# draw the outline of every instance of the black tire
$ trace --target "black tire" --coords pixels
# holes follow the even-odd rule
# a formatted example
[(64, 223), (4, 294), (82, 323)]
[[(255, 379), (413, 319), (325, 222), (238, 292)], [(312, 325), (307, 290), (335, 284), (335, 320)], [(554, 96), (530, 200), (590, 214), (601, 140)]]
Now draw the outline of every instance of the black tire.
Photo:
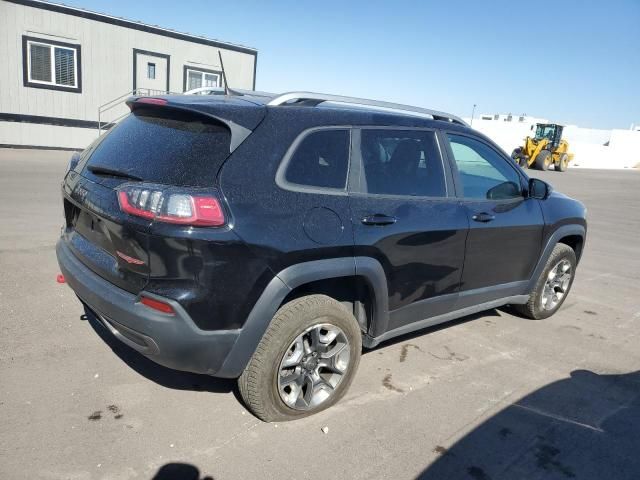
[(562, 155), (561, 153), (556, 169), (561, 172), (565, 172), (568, 168), (568, 164), (569, 158), (567, 154), (563, 153)]
[[(342, 304), (325, 295), (309, 295), (291, 301), (281, 307), (275, 315), (246, 368), (238, 380), (240, 393), (248, 409), (259, 418), (266, 422), (293, 420), (311, 415), (330, 407), (341, 399), (348, 389), (356, 373), (362, 351), (362, 336), (357, 320)], [(281, 364), (289, 353), (293, 342), (315, 325), (328, 324), (339, 328), (347, 339), (349, 348), (348, 364), (335, 388), (327, 399), (318, 405), (305, 410), (299, 410), (286, 404), (281, 396), (279, 386)]]
[(536, 168), (544, 171), (548, 170), (551, 163), (551, 152), (547, 150), (542, 150), (536, 157), (535, 162)]
[(523, 169), (527, 169), (529, 168), (528, 161), (526, 157), (522, 156), (523, 157), (520, 157), (518, 164)]
[(516, 147), (518, 148), (514, 149), (511, 155), (512, 160), (517, 164), (524, 169), (528, 168), (527, 162), (525, 158), (522, 153), (522, 147)]
[[(514, 310), (520, 314), (528, 318), (538, 320), (547, 318), (553, 315), (561, 306), (569, 294), (574, 279), (577, 262), (575, 253), (573, 249), (567, 245), (559, 243), (554, 248), (546, 264), (544, 269), (539, 277), (533, 290), (530, 295), (529, 301), (524, 305), (513, 305)], [(565, 261), (570, 264), (571, 274), (568, 284), (563, 290), (562, 296), (556, 304), (551, 308), (544, 308), (542, 298), (545, 291), (545, 286), (553, 269)]]

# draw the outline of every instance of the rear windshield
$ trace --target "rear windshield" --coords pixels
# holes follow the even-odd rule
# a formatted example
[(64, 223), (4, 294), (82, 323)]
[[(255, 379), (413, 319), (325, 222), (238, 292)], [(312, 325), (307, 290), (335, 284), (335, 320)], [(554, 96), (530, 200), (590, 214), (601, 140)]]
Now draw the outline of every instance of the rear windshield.
[(172, 110), (167, 113), (150, 110), (137, 110), (124, 119), (107, 134), (87, 150), (86, 166), (103, 167), (150, 182), (181, 186), (213, 186), (219, 167), (229, 154), (231, 135), (227, 127), (213, 119)]

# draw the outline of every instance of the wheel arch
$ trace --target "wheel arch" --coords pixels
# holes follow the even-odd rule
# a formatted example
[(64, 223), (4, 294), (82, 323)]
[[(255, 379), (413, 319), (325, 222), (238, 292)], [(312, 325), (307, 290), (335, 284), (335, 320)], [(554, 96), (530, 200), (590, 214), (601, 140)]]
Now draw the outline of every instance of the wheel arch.
[(370, 302), (363, 311), (354, 312), (364, 332), (371, 334), (385, 329), (388, 323), (388, 299), (386, 278), (382, 267), (378, 261), (369, 257), (343, 257), (338, 258), (310, 261), (292, 265), (279, 272), (269, 283), (252, 309), (234, 345), (220, 370), (215, 376), (230, 378), (239, 377), (246, 366), (275, 314), (283, 303), (308, 293), (321, 293), (330, 294), (332, 290), (353, 282), (355, 287), (362, 286)]
[(573, 249), (576, 255), (576, 258), (579, 263), (583, 251), (584, 243), (584, 236), (577, 234), (568, 235), (564, 236), (558, 240), (558, 243), (562, 243), (567, 245)]
[(584, 226), (577, 224), (565, 225), (560, 227), (552, 233), (547, 242), (537, 263), (528, 285), (527, 290), (529, 292), (534, 288), (538, 278), (544, 268), (549, 257), (555, 246), (559, 243), (565, 244), (573, 248), (576, 253), (576, 258), (579, 262), (583, 250), (586, 234), (586, 230)]

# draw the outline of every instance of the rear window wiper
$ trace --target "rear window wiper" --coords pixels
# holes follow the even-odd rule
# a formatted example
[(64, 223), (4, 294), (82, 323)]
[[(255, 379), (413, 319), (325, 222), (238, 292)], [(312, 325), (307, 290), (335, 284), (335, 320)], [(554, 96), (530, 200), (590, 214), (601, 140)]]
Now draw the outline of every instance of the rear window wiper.
[(107, 167), (96, 165), (90, 165), (86, 167), (89, 171), (95, 175), (104, 176), (109, 176), (128, 179), (139, 181), (143, 180), (142, 178), (132, 175), (128, 173)]

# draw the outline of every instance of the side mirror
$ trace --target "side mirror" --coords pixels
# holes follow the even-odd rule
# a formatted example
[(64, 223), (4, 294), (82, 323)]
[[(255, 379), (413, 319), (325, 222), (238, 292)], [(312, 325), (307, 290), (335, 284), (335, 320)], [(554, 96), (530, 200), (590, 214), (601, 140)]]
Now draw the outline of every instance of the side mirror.
[(546, 199), (550, 195), (553, 190), (552, 186), (545, 182), (539, 179), (535, 178), (530, 178), (528, 185), (528, 190), (529, 198), (533, 198), (542, 200)]

